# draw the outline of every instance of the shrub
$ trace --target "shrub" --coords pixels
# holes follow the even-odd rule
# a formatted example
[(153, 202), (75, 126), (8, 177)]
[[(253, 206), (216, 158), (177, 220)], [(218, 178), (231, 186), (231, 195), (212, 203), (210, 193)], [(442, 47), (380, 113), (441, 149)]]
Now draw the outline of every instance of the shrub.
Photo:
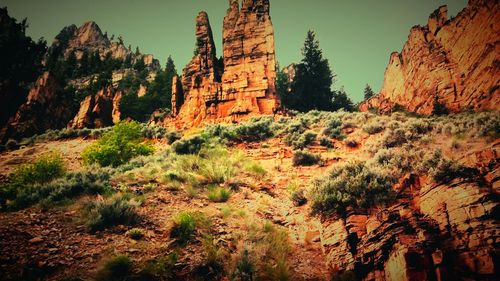
[(316, 138), (317, 134), (311, 131), (307, 131), (301, 134), (297, 133), (292, 133), (288, 135), (285, 139), (285, 143), (292, 146), (295, 149), (302, 149), (306, 147), (312, 143)]
[(215, 202), (227, 202), (231, 195), (231, 191), (229, 189), (222, 187), (211, 187), (213, 188), (209, 188), (209, 190), (207, 196), (210, 201)]
[(344, 271), (346, 272), (336, 274), (332, 277), (332, 281), (357, 281), (359, 280), (355, 272), (351, 271)]
[(327, 122), (325, 129), (324, 128), (323, 134), (335, 139), (340, 140), (341, 140), (345, 137), (342, 132), (343, 124), (342, 120), (338, 117), (334, 117), (330, 118)]
[(248, 122), (242, 123), (235, 127), (235, 136), (238, 140), (247, 142), (260, 141), (270, 138), (274, 135), (271, 126), (273, 122), (273, 118), (253, 118)]
[(304, 194), (304, 190), (303, 189), (299, 189), (292, 193), (291, 199), (292, 199), (294, 205), (297, 206), (301, 206), (306, 204), (307, 203), (307, 199)]
[(344, 144), (348, 147), (352, 148), (356, 148), (359, 145), (357, 141), (353, 139), (346, 139), (345, 141), (344, 139)]
[(218, 137), (222, 139), (234, 142), (250, 142), (261, 141), (269, 138), (274, 136), (273, 128), (272, 127), (274, 122), (272, 118), (266, 118), (263, 117), (259, 118), (253, 118), (246, 122), (235, 125), (217, 125), (207, 126), (204, 133), (210, 137)]
[(113, 127), (113, 130), (105, 134), (94, 144), (85, 149), (82, 155), (83, 160), (85, 164), (92, 164), (96, 163), (102, 166), (111, 166), (116, 167), (127, 162), (132, 158), (139, 155), (148, 155), (153, 153), (154, 149), (151, 144), (143, 143), (144, 139), (142, 136), (140, 125), (136, 122), (120, 122)]
[(13, 209), (19, 209), (27, 207), (36, 203), (40, 202), (47, 206), (84, 194), (102, 194), (110, 191), (111, 187), (109, 181), (110, 176), (107, 172), (99, 170), (91, 170), (87, 171), (69, 173), (62, 178), (57, 179), (51, 182), (44, 184), (40, 184), (26, 185), (25, 187), (18, 190), (16, 195), (10, 203), (8, 208)]
[(14, 150), (18, 148), (19, 146), (16, 140), (12, 139), (9, 139), (5, 144), (5, 148), (8, 150)]
[(123, 255), (119, 255), (106, 262), (102, 269), (98, 272), (96, 280), (101, 281), (123, 281), (127, 280), (132, 273), (133, 263), (129, 256)]
[(199, 153), (205, 141), (202, 137), (197, 135), (186, 139), (179, 140), (173, 143), (172, 145), (172, 149), (173, 149), (175, 153), (183, 155), (188, 154), (195, 154)]
[(17, 184), (27, 184), (42, 183), (46, 183), (54, 179), (62, 176), (65, 172), (65, 166), (63, 160), (59, 154), (52, 153), (50, 154), (44, 155), (38, 158), (32, 163), (19, 166), (15, 171), (10, 177), (10, 181)]
[(142, 229), (138, 228), (133, 228), (128, 231), (127, 232), (127, 236), (134, 240), (139, 240), (143, 238), (144, 236), (144, 231)]
[(400, 146), (406, 143), (407, 142), (406, 131), (407, 130), (400, 128), (399, 128), (392, 130), (388, 130), (384, 135), (382, 139), (382, 142), (383, 146), (388, 148)]
[(87, 224), (91, 232), (95, 232), (99, 230), (103, 230), (110, 227), (121, 224), (126, 225), (135, 225), (139, 220), (139, 216), (136, 211), (136, 207), (140, 204), (127, 194), (116, 194), (110, 198), (103, 200), (99, 200), (90, 204), (89, 208), (89, 218)]
[(320, 138), (320, 145), (328, 148), (333, 148), (333, 145), (331, 141), (328, 137), (323, 136), (323, 137)]
[(388, 203), (394, 199), (392, 187), (396, 180), (387, 176), (378, 174), (370, 169), (363, 163), (349, 163), (344, 165), (334, 166), (332, 170), (325, 176), (314, 180), (313, 185), (309, 193), (312, 204), (313, 213), (330, 214), (334, 213), (344, 215), (348, 206), (356, 208), (368, 208), (376, 205)]
[(447, 183), (456, 178), (461, 178), (468, 179), (477, 177), (479, 174), (476, 169), (466, 167), (457, 162), (442, 158), (436, 166), (432, 166), (429, 171), (429, 174), (433, 180), (437, 183)]
[(382, 132), (385, 128), (385, 126), (379, 122), (372, 122), (367, 124), (362, 127), (363, 131), (371, 135), (376, 134)]
[(302, 151), (295, 151), (293, 155), (293, 165), (296, 166), (311, 166), (319, 163), (321, 159), (320, 155)]

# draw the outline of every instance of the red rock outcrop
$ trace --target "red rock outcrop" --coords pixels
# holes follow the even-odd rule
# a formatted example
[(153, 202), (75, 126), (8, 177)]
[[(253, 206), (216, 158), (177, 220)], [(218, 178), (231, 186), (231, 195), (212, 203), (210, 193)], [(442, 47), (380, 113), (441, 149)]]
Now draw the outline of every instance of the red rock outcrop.
[(95, 95), (88, 96), (81, 102), (79, 111), (72, 121), (68, 123), (68, 128), (80, 129), (85, 128), (100, 128), (113, 125), (115, 123), (120, 121), (120, 115), (119, 106), (122, 96), (122, 92), (117, 92), (111, 87), (101, 90)]
[[(276, 77), (274, 39), (273, 27), (269, 14), (269, 0), (248, 1), (244, 0), (240, 11), (238, 0), (230, 0), (230, 7), (224, 20), (223, 37), (224, 56), (223, 65), (217, 60), (216, 51), (208, 16), (205, 12), (201, 12), (196, 19), (196, 55), (183, 71), (182, 88), (184, 93), (182, 98), (173, 94), (172, 103), (173, 112), (178, 114), (178, 119), (186, 126), (197, 126), (203, 122), (224, 121), (235, 121), (250, 116), (264, 114), (273, 114), (279, 105), (276, 95), (275, 83)], [(174, 85), (179, 82), (174, 80)]]
[(15, 116), (10, 119), (7, 126), (3, 129), (0, 138), (2, 140), (8, 137), (17, 138), (25, 137), (44, 132), (45, 130), (64, 127), (71, 118), (72, 110), (71, 102), (66, 98), (63, 90), (54, 77), (50, 72), (44, 72), (38, 79), (35, 85), (30, 91), (28, 95), (27, 100), (18, 110)]
[(496, 280), (500, 270), (498, 266), (498, 242), (500, 238), (500, 229), (498, 225), (498, 214), (499, 210), (498, 189), (500, 182), (500, 167), (497, 155), (500, 142), (496, 141), (489, 146), (479, 151), (475, 151), (459, 160), (463, 164), (479, 169), (480, 173), (472, 178), (457, 178), (447, 183), (436, 183), (424, 176), (413, 180), (411, 189), (401, 190), (400, 198), (396, 204), (387, 208), (374, 212), (363, 210), (350, 210), (345, 218), (323, 221), (320, 231), (320, 238), (327, 261), (333, 272), (341, 273), (347, 271), (355, 272), (359, 280), (416, 280)]
[(375, 107), (382, 113), (391, 112), (396, 105), (409, 111), (424, 114), (431, 114), (435, 111), (445, 109), (450, 112), (458, 112), (468, 110), (500, 110), (500, 64), (498, 57), (500, 50), (500, 6), (497, 0), (470, 0), (467, 7), (453, 19), (448, 19), (447, 7), (443, 6), (438, 9), (429, 17), (428, 23), (425, 27), (417, 26), (412, 28), (408, 39), (401, 53), (393, 53), (390, 58), (389, 64), (385, 72), (384, 84), (379, 95), (361, 104), (360, 110), (365, 111)]

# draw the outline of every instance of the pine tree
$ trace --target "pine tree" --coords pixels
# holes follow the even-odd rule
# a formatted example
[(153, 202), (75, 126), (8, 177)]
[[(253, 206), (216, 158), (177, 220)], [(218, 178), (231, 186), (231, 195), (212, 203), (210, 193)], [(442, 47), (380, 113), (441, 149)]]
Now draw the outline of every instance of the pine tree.
[(343, 87), (341, 87), (340, 90), (333, 91), (332, 102), (332, 110), (340, 110), (342, 109), (350, 112), (355, 111), (355, 107), (353, 102), (348, 96)]
[(277, 63), (276, 68), (276, 88), (277, 94), (280, 98), (282, 102), (285, 107), (289, 107), (289, 106), (290, 100), (289, 102), (290, 96), (291, 96), (289, 92), (290, 86), (289, 78), (287, 74), (285, 73), (283, 69), (281, 69), (279, 63)]
[(319, 46), (319, 42), (315, 37), (315, 33), (309, 30), (302, 51), (303, 58), (297, 66), (297, 70), (295, 78), (292, 84), (292, 90), (289, 108), (304, 112), (314, 109), (321, 110), (332, 110), (332, 99), (333, 95), (331, 88), (334, 77), (330, 69), (328, 60), (323, 57), (322, 51)]
[(371, 87), (369, 86), (371, 85), (366, 84), (364, 91), (364, 100), (367, 100), (371, 98), (375, 95)]

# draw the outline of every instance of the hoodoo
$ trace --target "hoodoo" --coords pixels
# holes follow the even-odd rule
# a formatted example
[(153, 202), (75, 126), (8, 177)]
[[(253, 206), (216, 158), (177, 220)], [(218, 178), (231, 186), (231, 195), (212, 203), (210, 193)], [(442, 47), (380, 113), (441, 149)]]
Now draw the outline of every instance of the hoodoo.
[[(205, 12), (200, 12), (196, 19), (196, 47), (195, 56), (183, 71), (182, 81), (175, 77), (173, 83), (175, 89), (172, 98), (172, 106), (174, 114), (178, 114), (178, 119), (187, 127), (216, 121), (230, 122), (261, 114), (272, 114), (279, 106), (275, 88), (276, 74), (276, 68), (274, 40), (274, 33), (269, 11), (270, 5), (268, 0), (245, 0), (240, 8), (237, 0), (230, 0), (230, 6), (224, 19), (223, 34), (223, 45), (224, 57), (222, 62), (217, 59), (215, 46), (208, 16)], [(180, 81), (183, 87), (177, 86)], [(178, 90), (182, 88), (182, 93)]]

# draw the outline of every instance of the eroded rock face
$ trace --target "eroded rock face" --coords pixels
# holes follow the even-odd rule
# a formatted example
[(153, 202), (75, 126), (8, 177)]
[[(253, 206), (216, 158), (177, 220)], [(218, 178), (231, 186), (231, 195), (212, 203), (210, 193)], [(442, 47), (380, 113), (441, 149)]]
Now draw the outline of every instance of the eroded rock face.
[(119, 107), (122, 95), (122, 92), (117, 92), (111, 87), (101, 90), (95, 95), (88, 96), (81, 102), (79, 112), (68, 125), (69, 128), (79, 129), (86, 128), (100, 128), (113, 125), (115, 123), (120, 121), (120, 114)]
[(324, 252), (327, 258), (327, 264), (336, 274), (352, 270), (360, 280), (395, 280), (400, 281), (419, 280), (495, 280), (499, 273), (498, 262), (498, 242), (500, 238), (500, 228), (498, 227), (500, 172), (498, 153), (500, 144), (498, 140), (480, 150), (476, 150), (456, 160), (467, 167), (478, 169), (478, 174), (469, 178), (457, 178), (449, 182), (437, 183), (425, 176), (405, 175), (394, 188), (398, 190), (400, 199), (392, 206), (379, 210), (349, 209), (345, 218), (329, 219), (323, 222), (320, 227), (320, 237)]
[(45, 130), (65, 127), (72, 116), (72, 108), (71, 103), (64, 94), (63, 90), (54, 77), (50, 72), (44, 72), (38, 79), (35, 85), (30, 91), (28, 95), (27, 100), (18, 110), (15, 116), (10, 119), (7, 126), (2, 132), (1, 139), (5, 139), (6, 137), (19, 138), (25, 137), (44, 132)]
[[(223, 39), (224, 56), (223, 63), (217, 60), (216, 51), (208, 16), (205, 12), (201, 12), (196, 19), (196, 55), (183, 71), (182, 88), (184, 93), (182, 99), (174, 94), (172, 100), (172, 108), (178, 108), (178, 119), (186, 126), (196, 126), (204, 122), (223, 121), (235, 121), (250, 116), (262, 114), (272, 114), (279, 105), (276, 95), (275, 83), (276, 77), (274, 39), (273, 27), (269, 14), (269, 0), (243, 1), (241, 11), (237, 0), (230, 0), (230, 7), (224, 20)], [(179, 82), (174, 80), (174, 85)]]
[(498, 54), (500, 50), (500, 6), (497, 0), (470, 0), (468, 6), (453, 19), (449, 20), (446, 6), (440, 7), (429, 17), (428, 24), (423, 27), (417, 26), (412, 28), (408, 39), (401, 53), (393, 53), (390, 58), (389, 64), (386, 70), (384, 83), (380, 94), (368, 101), (361, 104), (360, 110), (366, 111), (373, 107), (384, 113), (390, 112), (397, 104), (409, 111), (424, 114), (431, 114), (435, 111), (445, 109), (450, 112), (458, 112), (468, 110), (496, 110), (500, 108), (500, 64), (498, 60)]

